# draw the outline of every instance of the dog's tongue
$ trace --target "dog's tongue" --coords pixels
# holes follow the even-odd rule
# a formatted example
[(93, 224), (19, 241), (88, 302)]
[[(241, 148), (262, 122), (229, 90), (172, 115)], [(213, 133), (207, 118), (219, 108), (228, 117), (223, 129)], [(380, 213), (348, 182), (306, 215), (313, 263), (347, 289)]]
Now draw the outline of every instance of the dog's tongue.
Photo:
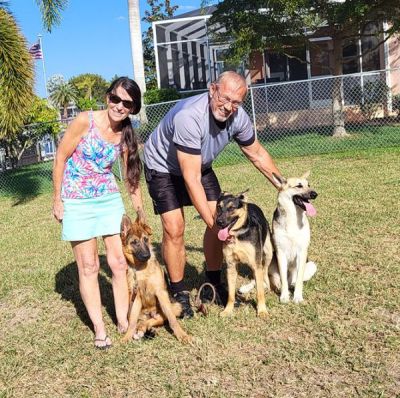
[(314, 217), (317, 213), (316, 209), (315, 208), (311, 203), (305, 202), (304, 203), (304, 204), (306, 208), (306, 214), (309, 216)]
[(229, 236), (229, 231), (227, 226), (226, 228), (219, 230), (218, 235), (218, 239), (222, 241), (226, 241), (227, 240)]

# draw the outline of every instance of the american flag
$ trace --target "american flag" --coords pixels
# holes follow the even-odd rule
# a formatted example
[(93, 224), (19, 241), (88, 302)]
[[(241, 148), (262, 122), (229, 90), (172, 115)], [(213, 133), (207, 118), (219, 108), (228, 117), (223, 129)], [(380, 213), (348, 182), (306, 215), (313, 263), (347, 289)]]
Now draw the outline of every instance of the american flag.
[(38, 43), (32, 45), (29, 49), (29, 53), (31, 54), (32, 58), (36, 60), (37, 59), (42, 59), (43, 57), (43, 55), (39, 41)]

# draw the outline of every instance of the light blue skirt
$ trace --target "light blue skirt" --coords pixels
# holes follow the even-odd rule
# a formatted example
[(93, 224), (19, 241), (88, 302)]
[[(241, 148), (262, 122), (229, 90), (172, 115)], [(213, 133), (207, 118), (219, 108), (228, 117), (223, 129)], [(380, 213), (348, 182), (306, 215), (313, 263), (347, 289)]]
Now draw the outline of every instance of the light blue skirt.
[(98, 197), (86, 199), (63, 199), (64, 207), (64, 213), (62, 223), (62, 240), (69, 241), (76, 241), (87, 240), (99, 236), (119, 234), (122, 217), (125, 212), (125, 210), (120, 193), (118, 192)]

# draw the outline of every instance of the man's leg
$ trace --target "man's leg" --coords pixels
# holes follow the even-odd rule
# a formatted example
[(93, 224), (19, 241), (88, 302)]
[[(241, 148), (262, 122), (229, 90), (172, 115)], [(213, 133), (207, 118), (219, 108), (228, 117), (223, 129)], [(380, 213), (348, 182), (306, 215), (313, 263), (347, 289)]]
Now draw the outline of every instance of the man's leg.
[(161, 219), (163, 228), (162, 251), (163, 258), (166, 264), (169, 275), (170, 281), (175, 283), (181, 281), (183, 278), (186, 259), (185, 247), (184, 246), (184, 231), (185, 229), (183, 208), (179, 208), (162, 214), (161, 215)]
[(184, 273), (186, 261), (186, 255), (184, 243), (184, 236), (185, 224), (183, 208), (179, 208), (161, 214), (161, 217), (163, 229), (162, 250), (162, 255), (168, 271), (170, 282), (170, 290), (172, 297), (182, 305), (182, 317), (191, 317), (194, 315), (190, 305), (190, 298), (184, 280)]

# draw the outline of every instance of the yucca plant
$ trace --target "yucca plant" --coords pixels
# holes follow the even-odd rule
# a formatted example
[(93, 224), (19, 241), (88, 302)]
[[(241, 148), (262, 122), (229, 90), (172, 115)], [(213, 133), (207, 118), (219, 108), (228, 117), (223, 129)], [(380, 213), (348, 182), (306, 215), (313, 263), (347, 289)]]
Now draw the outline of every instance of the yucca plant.
[(6, 8), (0, 8), (0, 138), (14, 136), (21, 127), (25, 116), (33, 100), (33, 65), (30, 54), (28, 53), (26, 40), (21, 33), (12, 15), (8, 12)]

